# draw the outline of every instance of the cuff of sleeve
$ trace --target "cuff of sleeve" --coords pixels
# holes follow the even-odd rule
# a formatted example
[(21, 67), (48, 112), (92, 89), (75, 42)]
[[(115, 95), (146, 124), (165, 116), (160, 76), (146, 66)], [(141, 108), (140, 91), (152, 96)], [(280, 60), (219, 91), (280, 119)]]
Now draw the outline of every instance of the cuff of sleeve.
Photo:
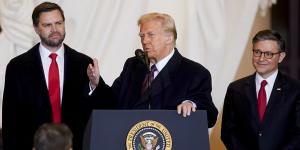
[(193, 101), (189, 100), (185, 100), (181, 103), (184, 103), (188, 102), (192, 104), (193, 108), (197, 108), (197, 106)]

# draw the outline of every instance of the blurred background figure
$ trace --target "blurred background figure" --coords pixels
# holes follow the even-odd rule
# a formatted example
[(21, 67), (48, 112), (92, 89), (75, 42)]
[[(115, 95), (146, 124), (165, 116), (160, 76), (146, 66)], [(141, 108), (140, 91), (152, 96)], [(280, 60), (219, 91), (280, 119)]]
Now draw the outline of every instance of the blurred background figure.
[(33, 150), (72, 150), (72, 141), (73, 135), (71, 131), (66, 124), (58, 124), (46, 123), (39, 127), (34, 136), (34, 145)]

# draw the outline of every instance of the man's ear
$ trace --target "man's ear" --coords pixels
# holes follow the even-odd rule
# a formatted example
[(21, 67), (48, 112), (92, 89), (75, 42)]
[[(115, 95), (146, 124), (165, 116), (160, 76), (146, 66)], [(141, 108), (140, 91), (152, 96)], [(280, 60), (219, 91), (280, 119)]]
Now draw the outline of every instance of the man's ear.
[(35, 25), (33, 26), (36, 33), (37, 34), (39, 35), (39, 33), (38, 29)]
[(173, 43), (174, 37), (170, 34), (167, 35), (166, 43), (169, 44)]
[(286, 55), (286, 53), (284, 52), (282, 52), (278, 55), (280, 55), (279, 58), (279, 63), (281, 63), (285, 57)]

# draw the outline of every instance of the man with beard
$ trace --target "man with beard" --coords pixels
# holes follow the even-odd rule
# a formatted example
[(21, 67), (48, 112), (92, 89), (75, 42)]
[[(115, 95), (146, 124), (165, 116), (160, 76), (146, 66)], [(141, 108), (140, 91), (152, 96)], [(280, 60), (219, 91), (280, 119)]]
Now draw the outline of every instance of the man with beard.
[[(86, 72), (88, 64), (92, 63), (92, 59), (89, 57), (74, 50), (63, 43), (65, 36), (65, 20), (63, 10), (55, 3), (44, 2), (36, 7), (33, 12), (32, 17), (35, 32), (39, 35), (41, 42), (37, 44), (32, 48), (23, 54), (12, 59), (7, 66), (5, 79), (5, 83), (3, 101), (3, 139), (4, 149), (8, 150), (30, 150), (33, 146), (33, 137), (34, 133), (39, 126), (45, 123), (64, 123), (69, 126), (74, 135), (73, 142), (73, 146), (74, 150), (78, 150), (82, 149), (82, 142), (84, 129), (92, 109), (93, 108), (107, 107), (107, 104), (101, 104), (101, 107), (97, 107), (99, 103), (95, 104), (93, 93), (88, 93), (92, 90), (89, 84), (89, 79)], [(108, 93), (103, 87), (102, 92)], [(102, 94), (103, 98), (105, 99), (106, 94)]]

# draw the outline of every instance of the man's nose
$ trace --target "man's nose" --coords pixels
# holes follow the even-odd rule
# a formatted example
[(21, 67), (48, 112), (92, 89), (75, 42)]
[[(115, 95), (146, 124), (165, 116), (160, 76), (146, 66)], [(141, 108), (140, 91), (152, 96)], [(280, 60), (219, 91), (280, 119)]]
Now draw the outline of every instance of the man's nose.
[(264, 54), (265, 55), (265, 53), (262, 53), (260, 57), (259, 58), (260, 61), (263, 61), (265, 58)]
[(150, 41), (148, 36), (144, 36), (142, 39), (142, 44), (150, 43), (148, 42)]
[(57, 30), (57, 26), (55, 25), (51, 25), (51, 30), (52, 32), (56, 32)]

